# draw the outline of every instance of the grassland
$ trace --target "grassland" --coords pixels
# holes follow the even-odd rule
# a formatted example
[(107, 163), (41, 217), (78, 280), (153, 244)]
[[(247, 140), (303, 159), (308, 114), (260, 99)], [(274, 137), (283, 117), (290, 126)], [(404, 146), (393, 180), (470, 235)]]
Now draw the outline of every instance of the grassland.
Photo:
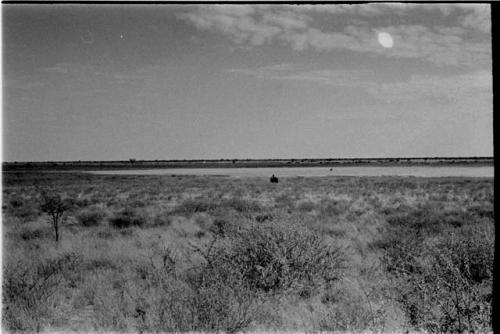
[[(181, 176), (106, 176), (72, 173), (12, 172), (3, 174), (3, 328), (12, 331), (36, 331), (203, 332), (272, 331), (391, 332), (418, 331), (455, 333), (491, 331), (490, 320), (494, 228), (493, 179), (376, 177), (285, 178), (272, 185), (267, 179)], [(65, 203), (60, 230), (60, 240), (56, 243), (49, 216), (41, 210), (48, 196), (54, 196)]]

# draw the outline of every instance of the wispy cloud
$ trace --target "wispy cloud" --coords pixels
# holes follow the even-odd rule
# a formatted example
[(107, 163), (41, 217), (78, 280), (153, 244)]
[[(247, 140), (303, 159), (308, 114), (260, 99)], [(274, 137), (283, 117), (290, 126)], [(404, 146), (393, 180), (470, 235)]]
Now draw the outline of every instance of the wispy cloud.
[(305, 67), (287, 63), (283, 63), (270, 66), (266, 66), (255, 69), (230, 69), (228, 72), (242, 75), (253, 76), (257, 78), (264, 79), (278, 80), (295, 81), (302, 82), (300, 81), (314, 82), (333, 86), (356, 87), (370, 87), (374, 82), (374, 72), (370, 70), (354, 70), (332, 69), (326, 69), (312, 70), (304, 68)]
[(94, 75), (100, 75), (104, 73), (99, 70), (99, 66), (95, 65), (82, 64), (78, 63), (74, 63), (60, 62), (48, 67), (46, 67), (41, 69), (43, 72), (56, 74), (67, 75), (87, 75), (85, 76)]
[(12, 89), (24, 91), (31, 91), (35, 89), (38, 89), (47, 86), (47, 82), (45, 82), (38, 80), (33, 81), (31, 77), (19, 77), (21, 78), (7, 80), (4, 78), (3, 84), (4, 88), (8, 89)]
[[(409, 4), (360, 4), (358, 5), (321, 5), (287, 6), (265, 5), (256, 6), (246, 5), (223, 5), (195, 7), (179, 12), (177, 16), (201, 29), (221, 32), (238, 44), (256, 46), (278, 42), (291, 47), (296, 50), (315, 50), (319, 51), (346, 50), (375, 54), (387, 57), (408, 58), (417, 58), (441, 65), (450, 65), (474, 67), (478, 64), (489, 64), (491, 57), (491, 50), (488, 32), (490, 28), (489, 5)], [(430, 26), (415, 23), (394, 25), (374, 24), (373, 16), (390, 15), (406, 16), (413, 10), (429, 12), (443, 17), (442, 23)], [(388, 50), (377, 43), (376, 34), (382, 30), (391, 33), (394, 39), (394, 47)], [(354, 25), (336, 24), (340, 17), (346, 21), (346, 15), (353, 18)], [(475, 39), (463, 38), (467, 33), (474, 34)]]
[(69, 72), (70, 70), (70, 64), (64, 63), (58, 63), (52, 66), (42, 69), (46, 72), (53, 73), (60, 73), (65, 74)]
[(350, 87), (365, 93), (378, 100), (394, 102), (424, 101), (429, 98), (439, 100), (446, 103), (458, 101), (466, 96), (480, 96), (484, 99), (492, 99), (492, 76), (491, 72), (480, 70), (466, 73), (450, 75), (413, 75), (404, 80), (382, 83), (378, 80), (374, 71), (368, 70), (319, 69), (313, 70), (291, 64), (277, 64), (270, 66), (262, 67), (255, 69), (232, 69), (227, 71), (230, 73), (255, 77), (259, 79), (276, 80), (284, 80), (301, 82), (310, 82), (339, 87)]
[(252, 16), (256, 11), (255, 7), (247, 6), (236, 6), (218, 5), (216, 6), (198, 7), (195, 11), (182, 13), (178, 14), (178, 17), (192, 23), (198, 28), (204, 30), (213, 29), (218, 30), (230, 36), (238, 43), (242, 43), (248, 41), (253, 45), (261, 45), (272, 40), (280, 32), (279, 28), (261, 20), (257, 20)]
[(479, 96), (484, 99), (492, 100), (492, 73), (485, 71), (478, 71), (470, 73), (450, 76), (434, 75), (413, 75), (406, 81), (376, 85), (372, 85), (366, 89), (371, 95), (377, 98), (396, 102), (403, 101), (419, 101), (430, 98), (442, 100), (445, 102), (457, 102), (468, 96)]
[(97, 76), (98, 77), (109, 82), (120, 83), (129, 83), (148, 79), (153, 74), (165, 69), (166, 67), (161, 68), (156, 65), (152, 65), (134, 69), (130, 69), (119, 71), (114, 71), (107, 69), (103, 66), (74, 63), (58, 63), (49, 67), (45, 67), (41, 71), (45, 73), (60, 75), (60, 76), (73, 77), (79, 81), (85, 82), (94, 80)]

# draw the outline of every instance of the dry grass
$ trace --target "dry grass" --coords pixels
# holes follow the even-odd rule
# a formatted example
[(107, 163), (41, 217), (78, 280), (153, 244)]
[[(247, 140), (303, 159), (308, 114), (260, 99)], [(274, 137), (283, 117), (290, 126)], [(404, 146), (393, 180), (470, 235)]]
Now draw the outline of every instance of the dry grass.
[[(397, 247), (398, 237), (415, 234), (416, 246), (435, 245), (445, 256), (447, 247), (464, 247), (493, 229), (493, 179), (469, 179), (453, 178), (431, 179), (390, 177), (368, 178), (342, 177), (281, 179), (279, 184), (270, 184), (267, 179), (252, 178), (144, 176), (101, 176), (81, 174), (29, 173), (5, 173), (3, 192), (4, 269), (3, 327), (10, 330), (64, 332), (112, 332), (173, 331), (202, 332), (218, 330), (264, 333), (297, 332), (398, 332), (434, 329), (413, 319), (400, 295), (404, 277), (390, 271), (390, 264), (406, 265), (403, 260), (423, 261), (422, 270), (433, 263), (432, 256), (424, 258)], [(258, 281), (247, 273), (246, 269), (217, 262), (218, 271), (212, 272), (200, 250), (205, 252), (219, 235), (219, 250), (228, 256), (238, 254), (241, 245), (256, 246), (251, 240), (241, 239), (245, 234), (231, 232), (251, 227), (251, 231), (290, 231), (275, 234), (275, 240), (285, 240), (283, 247), (276, 243), (275, 249), (285, 253), (296, 227), (304, 228), (323, 245), (341, 250), (343, 266), (331, 268), (338, 279), (303, 289), (309, 284), (302, 274), (262, 275), (277, 282)], [(73, 204), (62, 219), (60, 242), (56, 243), (46, 216), (39, 210), (40, 192), (48, 188), (63, 197), (73, 199)], [(467, 281), (478, 292), (474, 304), (485, 298), (485, 308), (491, 283), (488, 279), (489, 259), (488, 244), (470, 261), (478, 261), (483, 276), (480, 285)], [(199, 284), (196, 280), (206, 274), (226, 276), (233, 285), (222, 295), (216, 282)], [(245, 260), (263, 272), (267, 264), (276, 273), (286, 257), (266, 260), (273, 251), (255, 261), (249, 258)], [(260, 290), (254, 286), (283, 286), (291, 276), (298, 278), (292, 289)], [(489, 331), (488, 318), (479, 318), (470, 324), (478, 331)], [(448, 243), (448, 235), (462, 235), (463, 243)], [(439, 322), (440, 310), (436, 308), (426, 319)], [(313, 247), (312, 239), (305, 247)]]

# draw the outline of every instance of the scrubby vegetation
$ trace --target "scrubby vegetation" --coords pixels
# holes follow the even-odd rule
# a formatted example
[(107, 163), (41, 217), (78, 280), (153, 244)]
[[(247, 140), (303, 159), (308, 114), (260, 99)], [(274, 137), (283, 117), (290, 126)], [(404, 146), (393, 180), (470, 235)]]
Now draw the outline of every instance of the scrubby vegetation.
[[(280, 178), (279, 184), (271, 184), (268, 179), (248, 178), (157, 176), (96, 176), (85, 173), (4, 173), (3, 188), (3, 328), (10, 331), (108, 331), (131, 332), (346, 331), (400, 332), (417, 330), (433, 333), (489, 332), (493, 259), (494, 216), (492, 179), (378, 177)], [(54, 217), (57, 221), (58, 242), (54, 240), (55, 231)]]

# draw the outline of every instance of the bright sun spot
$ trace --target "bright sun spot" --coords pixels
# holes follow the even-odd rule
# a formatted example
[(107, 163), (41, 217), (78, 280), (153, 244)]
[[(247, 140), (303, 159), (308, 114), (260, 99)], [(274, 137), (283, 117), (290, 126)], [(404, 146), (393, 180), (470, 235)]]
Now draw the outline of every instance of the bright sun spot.
[(392, 36), (388, 33), (384, 32), (380, 32), (379, 34), (378, 32), (378, 40), (381, 45), (386, 48), (391, 48), (393, 45), (393, 40)]

